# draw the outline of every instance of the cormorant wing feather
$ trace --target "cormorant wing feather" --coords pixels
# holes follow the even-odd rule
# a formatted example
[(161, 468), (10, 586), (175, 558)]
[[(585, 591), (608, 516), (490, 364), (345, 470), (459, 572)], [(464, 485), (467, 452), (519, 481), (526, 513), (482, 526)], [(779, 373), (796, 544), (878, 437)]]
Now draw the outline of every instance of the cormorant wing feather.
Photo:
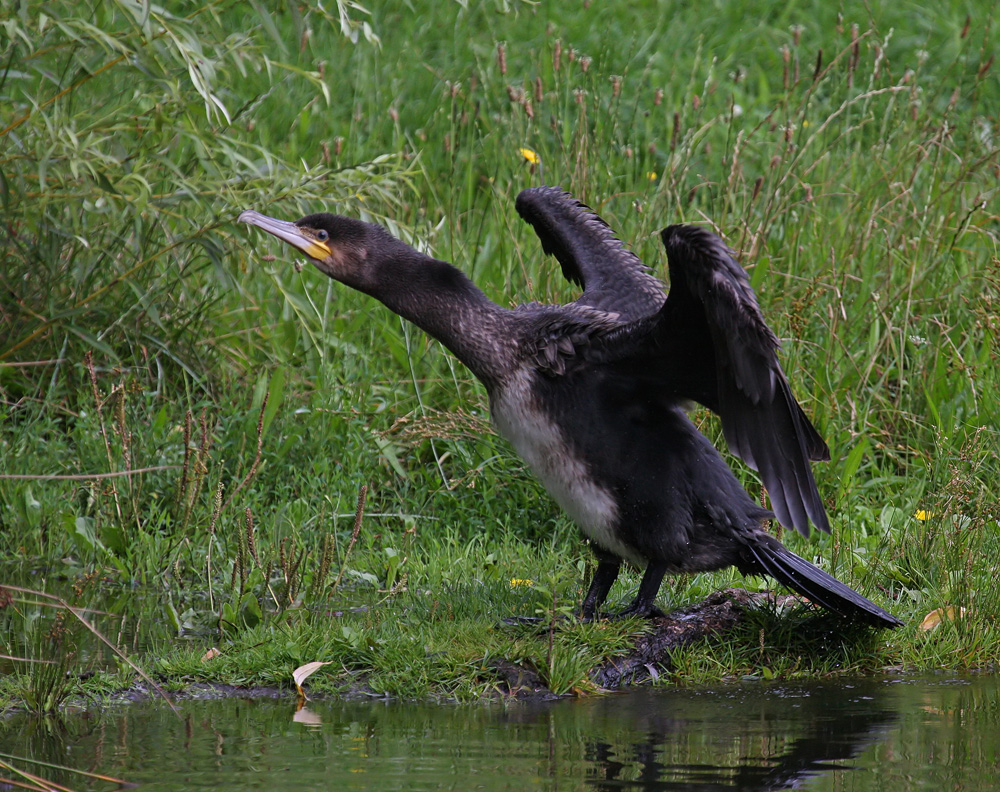
[(618, 314), (623, 322), (633, 321), (656, 313), (665, 301), (665, 287), (634, 254), (628, 250), (604, 221), (588, 207), (560, 188), (547, 185), (523, 190), (516, 199), (515, 208), (524, 220), (533, 226), (546, 253), (556, 257), (566, 278), (585, 290), (575, 303)]
[[(530, 323), (530, 329), (522, 333), (523, 354), (536, 370), (548, 376), (561, 376), (596, 362), (605, 362), (604, 349), (610, 342), (618, 355), (622, 354), (619, 350), (634, 337), (641, 339), (641, 334), (631, 334), (624, 342), (617, 337), (631, 331), (631, 325), (622, 325), (617, 314), (578, 304), (561, 306), (530, 303), (516, 307), (514, 313)], [(632, 340), (632, 346), (642, 342)]]
[(758, 472), (770, 496), (772, 508), (781, 523), (808, 535), (810, 519), (820, 530), (829, 532), (829, 522), (808, 461), (829, 459), (829, 449), (794, 398), (777, 358), (778, 340), (764, 320), (746, 274), (724, 242), (709, 231), (693, 226), (673, 225), (660, 234), (668, 255), (671, 291), (660, 314), (655, 336), (668, 351), (685, 344), (689, 365), (711, 366), (714, 359), (714, 371), (705, 371), (699, 388), (685, 394), (705, 404), (719, 414), (729, 449)]

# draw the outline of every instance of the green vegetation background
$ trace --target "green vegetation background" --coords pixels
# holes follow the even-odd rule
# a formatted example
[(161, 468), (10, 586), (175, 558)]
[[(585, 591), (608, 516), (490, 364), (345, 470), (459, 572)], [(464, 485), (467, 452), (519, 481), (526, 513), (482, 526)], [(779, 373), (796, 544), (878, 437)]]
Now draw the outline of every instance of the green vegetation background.
[[(73, 2), (0, 2), (0, 580), (94, 609), (85, 618), (116, 646), (165, 679), (288, 683), (292, 667), (311, 660), (330, 661), (313, 686), (358, 685), (397, 695), (475, 696), (494, 689), (496, 658), (527, 662), (558, 692), (585, 689), (588, 667), (623, 650), (642, 624), (572, 625), (547, 638), (496, 627), (501, 616), (570, 611), (583, 594), (592, 561), (577, 532), (489, 427), (483, 390), (446, 352), (374, 302), (297, 265), (291, 251), (232, 221), (246, 207), (290, 219), (320, 208), (370, 219), (468, 272), (497, 303), (571, 300), (573, 292), (512, 208), (516, 192), (535, 183), (559, 184), (591, 204), (658, 273), (665, 269), (655, 232), (670, 222), (708, 223), (740, 251), (770, 323), (785, 341), (783, 360), (794, 390), (831, 446), (832, 461), (815, 469), (833, 521), (833, 535), (783, 539), (909, 622), (901, 632), (838, 642), (836, 622), (803, 632), (803, 613), (762, 612), (749, 630), (716, 647), (679, 653), (665, 681), (871, 669), (986, 666), (997, 654), (997, 331), (1000, 326), (997, 189), (1000, 177), (996, 15), (991, 3), (422, 3), (337, 4)], [(17, 590), (0, 613), (7, 637), (2, 695), (47, 710), (93, 671), (89, 690), (130, 685), (134, 673), (70, 613)], [(661, 592), (666, 605), (687, 604), (725, 585), (767, 586), (720, 573), (676, 580)], [(702, 410), (694, 418), (720, 444), (717, 424)], [(916, 626), (935, 610), (945, 624), (927, 633)], [(626, 599), (637, 579), (626, 576), (611, 597)], [(751, 494), (761, 490), (751, 471), (737, 468)]]

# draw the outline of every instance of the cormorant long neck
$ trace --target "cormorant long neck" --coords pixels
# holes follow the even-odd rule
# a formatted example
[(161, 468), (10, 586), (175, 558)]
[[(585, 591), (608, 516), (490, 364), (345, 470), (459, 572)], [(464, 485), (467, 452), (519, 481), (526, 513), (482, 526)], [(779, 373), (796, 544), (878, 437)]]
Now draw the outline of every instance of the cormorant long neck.
[(377, 299), (400, 316), (416, 325), (443, 344), (488, 387), (499, 384), (513, 367), (515, 340), (510, 337), (511, 312), (495, 304), (459, 270), (449, 263), (429, 257), (390, 237), (395, 244), (380, 245), (375, 251), (370, 249), (365, 282), (356, 287)]

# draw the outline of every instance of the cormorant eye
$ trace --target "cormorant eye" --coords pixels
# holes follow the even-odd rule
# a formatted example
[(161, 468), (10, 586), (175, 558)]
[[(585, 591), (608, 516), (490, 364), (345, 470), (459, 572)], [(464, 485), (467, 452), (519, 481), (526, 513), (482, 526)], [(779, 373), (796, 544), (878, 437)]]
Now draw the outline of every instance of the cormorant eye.
[(320, 230), (316, 232), (316, 237), (319, 241), (324, 242), (329, 239), (329, 233), (324, 230)]

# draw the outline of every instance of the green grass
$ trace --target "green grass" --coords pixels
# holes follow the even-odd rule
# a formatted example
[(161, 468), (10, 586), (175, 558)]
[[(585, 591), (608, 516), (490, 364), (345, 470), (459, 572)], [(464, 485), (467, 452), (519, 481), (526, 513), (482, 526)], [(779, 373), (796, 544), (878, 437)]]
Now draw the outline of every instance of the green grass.
[[(720, 646), (685, 651), (674, 679), (713, 679), (765, 668), (772, 674), (986, 665), (996, 656), (998, 508), (997, 332), (1000, 307), (996, 52), (989, 4), (716, 4), (691, 8), (652, 2), (560, 10), (517, 2), (437, 6), (432, 14), (402, 3), (350, 10), (352, 42), (335, 14), (218, 2), (144, 14), (125, 3), (58, 4), (4, 7), (0, 55), (0, 170), (0, 579), (61, 593), (78, 578), (101, 630), (141, 658), (170, 655), (166, 673), (248, 682), (286, 681), (296, 660), (334, 659), (382, 692), (470, 697), (481, 691), (483, 658), (527, 659), (560, 690), (579, 689), (585, 664), (616, 652), (628, 630), (573, 628), (558, 646), (495, 628), (511, 612), (562, 609), (579, 600), (591, 560), (576, 531), (488, 426), (484, 391), (445, 351), (372, 301), (292, 264), (290, 251), (232, 223), (244, 207), (290, 218), (322, 208), (372, 219), (464, 269), (500, 304), (569, 299), (574, 292), (512, 209), (516, 192), (535, 183), (558, 183), (590, 202), (658, 273), (665, 269), (654, 232), (670, 222), (708, 222), (741, 252), (767, 317), (784, 341), (783, 363), (796, 392), (830, 444), (833, 461), (815, 468), (835, 526), (831, 537), (782, 538), (909, 622), (906, 629), (830, 652), (825, 638), (802, 644), (775, 619)], [(44, 659), (48, 609), (22, 602), (0, 611), (13, 656)], [(79, 672), (113, 669), (115, 684), (128, 684), (131, 672), (71, 628)], [(741, 578), (721, 573), (673, 581), (662, 597), (682, 605)], [(23, 701), (23, 685), (49, 686), (39, 665), (6, 661), (0, 695)], [(925, 635), (915, 628), (926, 612), (964, 606), (967, 618)], [(360, 531), (351, 542), (360, 485), (369, 487)], [(226, 663), (199, 663), (211, 644), (219, 644)], [(721, 444), (718, 424), (699, 411), (702, 428)], [(737, 468), (750, 493), (760, 493), (752, 472)], [(627, 598), (632, 577), (612, 593)]]

